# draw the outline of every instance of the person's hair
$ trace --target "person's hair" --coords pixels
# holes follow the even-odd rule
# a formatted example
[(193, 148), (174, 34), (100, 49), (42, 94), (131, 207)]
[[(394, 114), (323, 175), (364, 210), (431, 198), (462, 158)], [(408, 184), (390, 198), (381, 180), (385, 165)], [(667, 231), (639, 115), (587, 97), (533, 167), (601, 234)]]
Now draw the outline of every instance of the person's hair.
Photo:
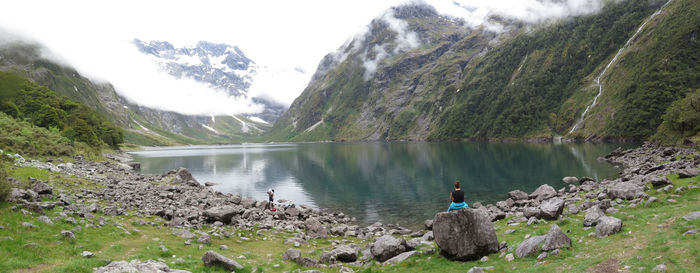
[(460, 188), (460, 182), (459, 181), (455, 181), (454, 186), (456, 188)]

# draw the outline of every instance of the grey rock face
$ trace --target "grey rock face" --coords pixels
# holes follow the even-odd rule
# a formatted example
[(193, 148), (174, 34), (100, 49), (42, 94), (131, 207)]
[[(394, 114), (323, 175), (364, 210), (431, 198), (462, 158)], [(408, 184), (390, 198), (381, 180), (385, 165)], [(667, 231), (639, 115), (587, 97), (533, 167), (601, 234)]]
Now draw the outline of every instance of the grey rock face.
[(377, 238), (374, 243), (371, 244), (370, 248), (370, 252), (373, 257), (380, 262), (384, 262), (397, 255), (404, 252), (406, 249), (406, 243), (404, 239), (396, 238), (390, 235), (384, 235), (384, 236)]
[(531, 199), (535, 199), (538, 201), (540, 201), (548, 199), (557, 195), (557, 193), (555, 189), (547, 184), (544, 184), (540, 186), (528, 196)]
[(189, 271), (173, 269), (171, 269), (164, 263), (156, 261), (150, 260), (143, 262), (136, 260), (130, 262), (124, 261), (114, 261), (106, 266), (94, 269), (94, 273), (121, 273), (128, 272), (151, 273), (190, 273)]
[(520, 190), (513, 190), (515, 191), (510, 191), (508, 194), (509, 198), (510, 198), (517, 201), (518, 200), (525, 200), (529, 198), (527, 193), (524, 192)]
[(237, 262), (226, 257), (220, 254), (213, 251), (208, 251), (203, 255), (202, 260), (206, 266), (220, 265), (227, 269), (231, 271), (243, 269), (244, 267)]
[(540, 218), (551, 220), (556, 220), (562, 212), (565, 204), (564, 200), (558, 197), (554, 197), (546, 200), (541, 203), (539, 209), (540, 207)]
[(606, 216), (603, 216), (599, 218), (596, 228), (596, 236), (600, 237), (604, 237), (621, 231), (622, 221), (618, 218)]
[(643, 188), (633, 183), (629, 182), (621, 182), (617, 183), (610, 188), (608, 192), (608, 196), (612, 199), (618, 198), (623, 199), (630, 200), (644, 195)]
[(311, 218), (305, 221), (305, 227), (307, 235), (308, 236), (312, 238), (327, 238), (327, 231), (325, 227), (316, 219), (315, 218)]
[(558, 225), (553, 224), (547, 234), (543, 245), (541, 250), (548, 251), (565, 247), (571, 247), (571, 239), (562, 231)]
[(584, 218), (584, 223), (583, 221), (584, 226), (592, 226), (596, 224), (597, 224), (599, 218), (605, 216), (604, 212), (596, 205), (586, 210)]
[(485, 213), (476, 209), (467, 208), (456, 211), (448, 212), (441, 212), (436, 215), (434, 219), (433, 230), (436, 242), (440, 249), (442, 255), (453, 260), (474, 260), (498, 251), (499, 243), (493, 225)]
[(540, 251), (541, 246), (545, 240), (547, 236), (544, 235), (540, 236), (534, 236), (522, 242), (516, 249), (516, 255), (519, 257), (525, 257), (536, 253)]
[(390, 259), (385, 262), (386, 264), (395, 263), (399, 263), (409, 258), (410, 257), (417, 256), (421, 254), (419, 251), (415, 251), (414, 249), (414, 251), (410, 251), (402, 253)]

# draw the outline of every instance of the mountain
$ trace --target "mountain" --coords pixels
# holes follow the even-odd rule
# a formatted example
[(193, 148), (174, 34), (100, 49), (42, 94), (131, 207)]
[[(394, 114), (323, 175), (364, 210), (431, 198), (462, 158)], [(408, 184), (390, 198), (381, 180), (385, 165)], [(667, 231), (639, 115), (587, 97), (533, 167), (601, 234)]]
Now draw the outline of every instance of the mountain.
[(208, 116), (189, 116), (140, 106), (120, 96), (111, 84), (94, 82), (71, 67), (42, 57), (41, 50), (48, 50), (39, 45), (22, 42), (13, 42), (0, 44), (0, 71), (14, 72), (73, 100), (89, 106), (101, 115), (120, 127), (124, 129), (124, 141), (131, 144), (156, 146), (165, 145), (208, 144), (219, 144), (236, 143), (254, 140), (270, 127), (270, 124), (258, 118), (241, 115), (216, 117)]
[[(143, 41), (136, 39), (133, 42), (139, 51), (149, 56), (165, 72), (177, 78), (189, 78), (199, 82), (204, 83), (213, 88), (226, 91), (230, 96), (248, 96), (248, 91), (252, 84), (254, 75), (257, 73), (258, 67), (253, 61), (246, 57), (238, 47), (225, 44), (202, 41), (198, 42), (196, 46), (176, 48), (167, 41)], [(254, 102), (265, 105), (265, 111), (256, 115), (269, 122), (274, 122), (286, 108), (281, 104), (261, 98), (252, 98)]]
[(468, 27), (459, 19), (438, 14), (435, 9), (424, 4), (409, 4), (393, 8), (369, 23), (367, 31), (324, 58), (308, 86), (281, 117), (269, 134), (269, 139), (281, 141), (332, 140), (438, 140), (572, 137), (594, 139), (625, 138), (647, 138), (656, 131), (668, 106), (700, 87), (698, 53), (700, 49), (700, 2), (689, 0), (654, 1), (629, 0), (608, 2), (598, 14), (580, 16), (533, 25), (502, 17), (490, 17), (490, 23), (502, 26), (498, 33), (487, 27)]

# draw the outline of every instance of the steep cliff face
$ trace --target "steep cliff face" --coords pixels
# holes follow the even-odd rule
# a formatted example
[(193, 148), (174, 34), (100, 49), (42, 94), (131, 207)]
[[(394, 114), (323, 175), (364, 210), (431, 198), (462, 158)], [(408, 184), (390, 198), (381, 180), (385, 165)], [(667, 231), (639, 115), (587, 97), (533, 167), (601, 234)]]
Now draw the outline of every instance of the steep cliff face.
[[(698, 88), (697, 35), (700, 24), (697, 2), (688, 0), (658, 1), (629, 0), (608, 4), (597, 14), (532, 25), (504, 18), (490, 18), (505, 28), (494, 33), (487, 28), (468, 28), (460, 20), (440, 15), (427, 5), (410, 5), (393, 8), (370, 23), (366, 32), (324, 58), (307, 88), (275, 125), (270, 135), (273, 140), (429, 140), (546, 137), (561, 135), (591, 137), (647, 137), (655, 130), (666, 107), (689, 91)], [(594, 81), (611, 62), (601, 81), (603, 91), (596, 104), (590, 107), (599, 90)], [(659, 95), (647, 104), (649, 93)], [(632, 38), (646, 21), (638, 36)], [(576, 130), (570, 130), (582, 119)], [(589, 112), (580, 117), (588, 106)], [(664, 74), (674, 75), (665, 79)]]

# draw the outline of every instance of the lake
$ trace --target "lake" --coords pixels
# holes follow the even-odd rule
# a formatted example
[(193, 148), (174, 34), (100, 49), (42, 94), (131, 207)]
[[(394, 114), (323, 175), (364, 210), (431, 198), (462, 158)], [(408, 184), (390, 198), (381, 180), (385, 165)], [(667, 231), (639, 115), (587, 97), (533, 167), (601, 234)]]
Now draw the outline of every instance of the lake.
[(409, 143), (362, 142), (354, 143), (256, 144), (217, 146), (196, 146), (157, 148), (131, 153), (141, 165), (141, 173), (160, 174), (179, 167), (186, 167), (200, 183), (215, 182), (214, 189), (226, 193), (237, 193), (260, 200), (267, 199), (267, 188), (275, 189), (275, 200), (285, 199), (317, 208), (343, 212), (358, 219), (358, 224), (370, 224), (376, 221), (399, 224), (410, 227), (417, 227), (440, 211), (446, 210), (449, 204), (449, 192), (453, 190), (454, 181), (459, 180), (465, 193), (466, 203), (493, 203), (505, 199), (507, 192), (518, 189), (529, 192), (546, 183), (558, 189), (565, 186), (561, 179), (565, 176), (586, 176), (600, 179), (617, 177), (618, 170), (611, 165), (596, 159), (622, 145), (614, 144), (490, 143)]

